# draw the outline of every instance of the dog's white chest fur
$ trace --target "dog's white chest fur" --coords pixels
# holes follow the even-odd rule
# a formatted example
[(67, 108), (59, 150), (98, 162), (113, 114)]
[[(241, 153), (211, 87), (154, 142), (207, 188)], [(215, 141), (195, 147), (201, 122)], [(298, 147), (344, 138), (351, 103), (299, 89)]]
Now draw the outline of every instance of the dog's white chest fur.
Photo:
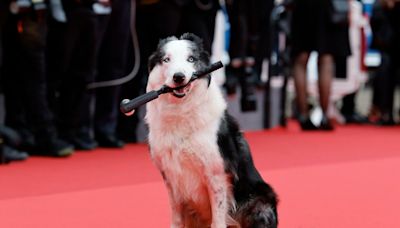
[[(156, 146), (151, 151), (153, 159), (165, 177), (172, 190), (175, 199), (177, 199), (183, 203), (191, 203), (190, 207), (202, 211), (206, 210), (209, 205), (209, 200), (207, 190), (207, 184), (205, 180), (205, 169), (209, 169), (208, 165), (212, 165), (218, 167), (223, 167), (223, 163), (222, 159), (219, 159), (218, 148), (213, 148), (212, 142), (216, 140), (205, 132), (201, 133), (185, 135), (169, 132), (169, 134), (164, 135), (164, 140), (157, 140), (160, 147)], [(198, 137), (200, 134), (207, 134), (207, 137)]]
[[(146, 117), (149, 125), (149, 141), (151, 148), (151, 154), (154, 161), (158, 167), (163, 172), (170, 177), (168, 181), (175, 187), (179, 188), (183, 195), (193, 196), (193, 191), (201, 187), (203, 180), (204, 170), (212, 165), (223, 166), (223, 161), (221, 157), (217, 143), (217, 135), (220, 119), (223, 115), (226, 105), (218, 91), (213, 89), (213, 84), (202, 98), (197, 97), (196, 99), (203, 100), (203, 106), (199, 105), (190, 107), (192, 103), (171, 106), (167, 104), (161, 99), (148, 105), (148, 112)], [(211, 100), (206, 98), (211, 98), (211, 96), (215, 97)]]

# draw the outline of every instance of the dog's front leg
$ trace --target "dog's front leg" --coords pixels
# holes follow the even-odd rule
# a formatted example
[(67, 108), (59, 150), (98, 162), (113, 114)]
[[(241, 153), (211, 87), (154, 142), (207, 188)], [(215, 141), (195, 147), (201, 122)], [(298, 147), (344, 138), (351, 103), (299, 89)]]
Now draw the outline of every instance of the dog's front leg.
[(228, 212), (227, 195), (227, 182), (225, 174), (223, 165), (218, 165), (214, 167), (209, 171), (206, 171), (206, 177), (209, 195), (211, 203), (212, 221), (211, 228), (227, 228), (226, 221), (226, 217)]
[(171, 212), (171, 228), (184, 228), (183, 218), (182, 211), (182, 204), (177, 202), (172, 198), (170, 196)]
[(174, 195), (173, 190), (170, 184), (163, 174), (164, 181), (166, 185), (168, 191), (169, 199), (171, 207), (171, 228), (184, 228), (183, 218), (182, 211), (182, 204), (178, 201)]

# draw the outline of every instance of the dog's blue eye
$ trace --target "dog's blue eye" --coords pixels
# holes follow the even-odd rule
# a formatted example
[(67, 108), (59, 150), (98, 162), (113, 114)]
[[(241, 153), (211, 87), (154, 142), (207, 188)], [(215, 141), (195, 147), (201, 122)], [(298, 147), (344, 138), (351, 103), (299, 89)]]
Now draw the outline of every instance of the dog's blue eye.
[(163, 59), (161, 60), (165, 63), (168, 63), (170, 60), (170, 58), (168, 57), (166, 57)]
[(187, 60), (187, 61), (192, 63), (195, 62), (195, 58), (193, 56), (189, 56)]

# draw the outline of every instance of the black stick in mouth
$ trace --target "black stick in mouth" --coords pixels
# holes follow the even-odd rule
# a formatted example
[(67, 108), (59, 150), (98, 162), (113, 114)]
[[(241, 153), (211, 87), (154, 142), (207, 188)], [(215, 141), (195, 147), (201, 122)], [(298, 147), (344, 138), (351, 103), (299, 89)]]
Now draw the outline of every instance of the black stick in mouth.
[[(120, 104), (120, 109), (124, 114), (129, 116), (133, 114), (136, 108), (140, 107), (140, 106), (149, 102), (159, 97), (159, 95), (183, 89), (187, 86), (193, 81), (208, 75), (214, 71), (219, 69), (223, 67), (223, 65), (221, 61), (214, 63), (207, 67), (202, 70), (200, 70), (196, 72), (194, 72), (189, 82), (184, 85), (172, 88), (165, 85), (160, 88), (159, 90), (155, 90), (151, 91), (131, 100), (127, 99), (122, 100)], [(175, 92), (174, 95), (176, 94)]]

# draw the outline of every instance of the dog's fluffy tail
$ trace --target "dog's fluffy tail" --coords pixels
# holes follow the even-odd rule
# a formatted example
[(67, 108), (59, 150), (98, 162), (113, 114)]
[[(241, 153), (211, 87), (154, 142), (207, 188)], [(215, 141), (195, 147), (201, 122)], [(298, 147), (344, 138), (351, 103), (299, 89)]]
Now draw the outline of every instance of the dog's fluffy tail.
[(256, 204), (258, 204), (253, 208), (249, 223), (250, 221), (249, 227), (254, 228), (276, 228), (277, 226), (277, 217), (276, 208), (269, 204), (265, 204), (261, 202), (257, 202)]
[(261, 197), (257, 197), (250, 200), (244, 205), (239, 209), (239, 219), (241, 224), (241, 228), (276, 228), (278, 224), (278, 217), (276, 208), (277, 207), (268, 202), (265, 202), (265, 198)]
[(276, 228), (278, 225), (278, 217), (277, 208), (278, 200), (276, 195), (272, 188), (268, 184), (264, 183), (259, 183), (254, 186), (250, 192), (247, 199), (238, 204), (238, 210), (235, 216), (240, 223), (242, 228)]

